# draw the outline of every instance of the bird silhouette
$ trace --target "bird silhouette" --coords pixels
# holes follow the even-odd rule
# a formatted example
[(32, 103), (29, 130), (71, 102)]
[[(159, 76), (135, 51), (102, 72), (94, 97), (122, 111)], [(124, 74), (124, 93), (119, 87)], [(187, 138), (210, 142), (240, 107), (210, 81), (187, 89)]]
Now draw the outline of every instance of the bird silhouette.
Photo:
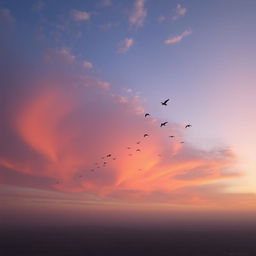
[(167, 102), (170, 100), (168, 99), (163, 102), (161, 102), (162, 105), (167, 106)]
[(186, 125), (185, 128), (188, 128), (193, 126), (190, 124)]
[(137, 149), (136, 152), (141, 152), (141, 150), (139, 149)]
[(176, 137), (172, 135), (168, 137), (173, 138)]
[(151, 114), (147, 113), (146, 112), (145, 117), (150, 116), (150, 115)]
[(163, 122), (165, 123), (161, 123), (160, 127), (165, 126), (167, 126), (165, 125), (169, 122)]
[(107, 157), (111, 157), (111, 154), (108, 154)]
[(144, 138), (150, 136), (148, 134), (144, 134)]
[(107, 163), (108, 162), (103, 162), (103, 165), (106, 165)]

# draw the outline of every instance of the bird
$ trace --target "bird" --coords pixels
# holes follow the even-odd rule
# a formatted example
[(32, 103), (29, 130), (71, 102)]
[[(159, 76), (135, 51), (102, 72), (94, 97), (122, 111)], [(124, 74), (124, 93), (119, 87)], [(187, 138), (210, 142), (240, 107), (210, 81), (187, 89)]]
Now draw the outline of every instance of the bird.
[(144, 134), (144, 138), (150, 136), (148, 134)]
[(145, 117), (150, 116), (150, 115), (151, 114), (147, 113), (146, 112)]
[(168, 137), (173, 138), (176, 137), (172, 135)]
[(163, 102), (161, 102), (162, 105), (167, 106), (167, 102), (170, 100), (168, 99)]
[(169, 122), (163, 122), (165, 123), (161, 123), (160, 127), (164, 126)]
[(138, 152), (141, 152), (141, 150), (139, 149), (135, 150)]
[(106, 165), (107, 163), (108, 162), (103, 162), (103, 165)]
[(107, 157), (111, 157), (111, 154), (108, 154)]
[(193, 126), (190, 124), (186, 125), (185, 128), (188, 128)]

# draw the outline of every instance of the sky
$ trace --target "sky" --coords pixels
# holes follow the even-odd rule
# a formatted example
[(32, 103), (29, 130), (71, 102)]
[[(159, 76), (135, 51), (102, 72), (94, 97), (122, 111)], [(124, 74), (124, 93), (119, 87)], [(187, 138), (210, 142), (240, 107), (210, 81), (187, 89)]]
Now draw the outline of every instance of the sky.
[[(200, 219), (202, 215), (208, 220), (209, 216), (221, 216), (226, 220), (231, 212), (238, 216), (255, 213), (256, 173), (255, 147), (256, 143), (255, 99), (256, 89), (256, 51), (255, 18), (256, 2), (252, 0), (180, 1), (129, 0), (67, 1), (34, 0), (20, 1), (0, 0), (0, 19), (1, 37), (0, 48), (1, 96), (0, 125), (0, 208), (7, 222), (15, 219), (16, 223), (31, 223), (38, 220), (63, 222), (70, 215), (78, 222), (97, 220), (105, 224), (109, 220), (145, 219), (145, 212), (156, 221), (173, 220), (179, 217), (183, 220)], [(160, 103), (170, 98), (166, 107)], [(165, 126), (159, 127), (162, 122), (168, 122)], [(185, 128), (188, 123), (193, 127)]]

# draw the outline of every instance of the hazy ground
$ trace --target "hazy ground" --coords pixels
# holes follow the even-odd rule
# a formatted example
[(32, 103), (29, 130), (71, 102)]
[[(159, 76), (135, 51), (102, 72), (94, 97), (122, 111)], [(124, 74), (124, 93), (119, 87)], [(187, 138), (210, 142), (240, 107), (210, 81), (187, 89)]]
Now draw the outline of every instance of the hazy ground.
[(0, 231), (0, 250), (2, 256), (17, 255), (21, 256), (58, 255), (124, 255), (157, 255), (180, 256), (186, 256), (190, 255), (197, 256), (256, 256), (256, 227), (238, 228), (234, 227), (226, 228), (202, 228), (198, 229), (194, 227), (186, 230), (179, 228), (172, 229), (168, 228), (163, 229), (153, 228), (124, 228), (117, 227), (113, 228), (107, 227), (98, 227), (88, 226), (82, 227), (65, 228), (61, 227), (41, 228), (31, 228), (7, 229)]

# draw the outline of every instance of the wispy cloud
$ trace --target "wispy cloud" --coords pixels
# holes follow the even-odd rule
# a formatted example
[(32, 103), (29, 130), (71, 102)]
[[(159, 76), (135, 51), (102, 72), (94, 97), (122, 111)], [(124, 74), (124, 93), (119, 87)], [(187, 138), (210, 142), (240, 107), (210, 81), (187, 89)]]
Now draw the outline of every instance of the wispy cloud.
[(101, 0), (98, 5), (98, 6), (103, 7), (107, 7), (112, 5), (112, 1), (110, 0)]
[(134, 43), (134, 40), (131, 38), (127, 38), (123, 40), (118, 46), (118, 53), (126, 53)]
[(178, 3), (175, 9), (175, 13), (172, 17), (173, 20), (177, 20), (178, 19), (186, 14), (187, 10), (185, 7), (183, 7), (179, 4)]
[(0, 24), (2, 23), (8, 25), (14, 25), (15, 23), (15, 19), (12, 15), (9, 9), (5, 8), (0, 8)]
[(89, 69), (93, 68), (93, 64), (91, 62), (87, 61), (83, 61), (83, 66), (85, 69)]
[(49, 49), (45, 55), (44, 58), (45, 61), (48, 62), (59, 60), (63, 62), (64, 63), (73, 63), (76, 59), (76, 57), (75, 56), (71, 54), (70, 50), (67, 48), (64, 47), (56, 50)]
[(129, 17), (129, 22), (131, 25), (131, 26), (136, 28), (141, 27), (144, 25), (144, 21), (147, 15), (147, 11), (145, 7), (144, 8), (145, 2), (145, 0), (135, 0), (135, 2), (133, 10), (130, 16)]
[(159, 16), (157, 20), (158, 20), (159, 24), (160, 23), (166, 20), (166, 17), (162, 15), (160, 16)]
[(70, 12), (71, 16), (74, 21), (86, 21), (90, 19), (91, 18), (91, 14), (89, 12), (76, 10), (77, 9), (72, 9)]
[(179, 35), (172, 37), (169, 38), (164, 41), (165, 44), (172, 44), (180, 42), (183, 38), (192, 34), (192, 30), (186, 30)]

